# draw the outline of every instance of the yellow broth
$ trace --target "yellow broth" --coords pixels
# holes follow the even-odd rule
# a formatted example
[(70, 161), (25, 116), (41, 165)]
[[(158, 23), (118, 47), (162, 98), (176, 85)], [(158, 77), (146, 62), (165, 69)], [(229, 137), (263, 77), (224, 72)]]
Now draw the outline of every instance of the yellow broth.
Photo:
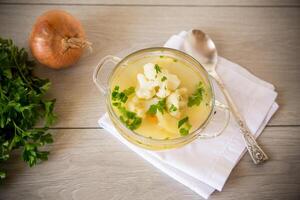
[[(200, 72), (192, 67), (187, 63), (172, 57), (166, 56), (160, 56), (154, 55), (140, 58), (136, 60), (125, 63), (116, 70), (111, 81), (111, 90), (112, 92), (115, 86), (119, 86), (121, 91), (130, 87), (138, 88), (137, 75), (139, 73), (143, 73), (143, 66), (148, 63), (158, 64), (163, 69), (167, 69), (171, 73), (177, 75), (181, 82), (179, 87), (183, 87), (187, 89), (187, 95), (190, 96), (195, 91), (197, 84), (201, 81), (205, 91), (203, 97), (203, 99), (199, 106), (186, 107), (184, 115), (180, 118), (187, 116), (189, 117), (189, 122), (192, 126), (189, 132), (192, 132), (200, 127), (207, 119), (212, 109), (212, 96), (209, 84), (205, 78), (203, 78)], [(165, 139), (172, 139), (181, 137), (185, 137), (180, 134), (178, 127), (178, 119), (165, 112), (162, 116), (164, 120), (160, 123), (165, 125), (164, 126), (158, 125), (157, 119), (146, 115), (146, 117), (142, 119), (142, 123), (134, 132), (145, 137), (164, 140)], [(121, 115), (116, 107), (112, 106), (115, 113), (119, 116)]]

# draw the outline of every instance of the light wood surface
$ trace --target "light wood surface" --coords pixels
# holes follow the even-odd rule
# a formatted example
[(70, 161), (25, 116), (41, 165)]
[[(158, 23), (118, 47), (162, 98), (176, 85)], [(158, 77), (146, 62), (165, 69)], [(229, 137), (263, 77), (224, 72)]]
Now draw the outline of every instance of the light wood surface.
[(125, 0), (86, 0), (84, 1), (78, 0), (24, 0), (0, 0), (0, 2), (5, 3), (34, 4), (63, 4), (86, 5), (122, 5), (139, 6), (143, 5), (160, 6), (178, 6), (182, 7), (189, 6), (289, 6), (300, 5), (300, 2), (296, 0), (284, 0), (286, 1), (278, 0), (250, 0), (252, 1), (246, 0), (162, 0), (129, 0), (131, 1)]
[(92, 73), (98, 61), (105, 55), (124, 53), (124, 49), (163, 43), (171, 35), (194, 27), (198, 27), (210, 34), (215, 41), (221, 55), (240, 64), (261, 78), (274, 84), (279, 95), (277, 100), (280, 108), (259, 140), (272, 159), (264, 165), (257, 167), (251, 163), (250, 157), (246, 155), (234, 170), (226, 184), (223, 192), (213, 194), (211, 199), (300, 199), (300, 193), (300, 153), (300, 104), (300, 86), (299, 82), (300, 72), (300, 40), (300, 13), (299, 2), (291, 0), (287, 1), (268, 0), (262, 1), (223, 0), (215, 1), (184, 1), (174, 0), (160, 1), (114, 0), (90, 1), (62, 0), (39, 1), (33, 0), (0, 0), (0, 36), (12, 38), (18, 45), (28, 48), (27, 40), (32, 25), (37, 16), (49, 9), (63, 9), (69, 11), (81, 21), (87, 33), (88, 38), (93, 44), (93, 53), (86, 53), (77, 65), (69, 69), (54, 71), (41, 66), (37, 66), (37, 74), (50, 79), (53, 85), (49, 96), (57, 98), (56, 112), (60, 117), (53, 130), (56, 139), (51, 148), (51, 157), (48, 161), (30, 169), (15, 156), (6, 166), (9, 176), (5, 185), (0, 185), (0, 199), (149, 199), (201, 199), (200, 197), (153, 167), (122, 145), (103, 130), (98, 128), (97, 120), (105, 112), (104, 99), (92, 82)]
[[(7, 179), (8, 183), (0, 187), (0, 196), (4, 199), (38, 200), (43, 199), (87, 199), (92, 200), (105, 199), (124, 199), (129, 200), (136, 199), (151, 200), (155, 199), (164, 200), (170, 199), (177, 200), (187, 199), (195, 200), (201, 198), (187, 188), (153, 167), (122, 144), (111, 135), (102, 129), (94, 130), (87, 130), (69, 129), (67, 130), (55, 130), (55, 143), (50, 147), (51, 153), (49, 160), (33, 168), (28, 167), (17, 159), (11, 160), (7, 166), (8, 172), (11, 176)], [(210, 199), (299, 199), (300, 179), (300, 159), (299, 143), (300, 145), (299, 127), (268, 127), (258, 140), (272, 156), (272, 160), (259, 167), (254, 166), (249, 156), (245, 156), (233, 172), (221, 193), (217, 192), (212, 195)]]

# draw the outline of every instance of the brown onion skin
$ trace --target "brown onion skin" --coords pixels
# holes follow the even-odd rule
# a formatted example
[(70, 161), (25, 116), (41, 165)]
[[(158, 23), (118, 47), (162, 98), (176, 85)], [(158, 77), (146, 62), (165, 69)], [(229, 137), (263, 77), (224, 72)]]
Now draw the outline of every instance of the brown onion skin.
[(83, 40), (81, 41), (85, 41), (85, 33), (83, 28), (78, 20), (68, 13), (64, 11), (60, 10), (52, 10), (45, 13), (38, 18), (32, 30), (29, 41), (31, 51), (34, 57), (42, 64), (47, 66), (51, 68), (58, 69), (68, 67), (76, 63), (80, 58), (83, 52), (84, 48), (70, 48), (65, 51), (62, 40), (65, 38), (78, 38)]

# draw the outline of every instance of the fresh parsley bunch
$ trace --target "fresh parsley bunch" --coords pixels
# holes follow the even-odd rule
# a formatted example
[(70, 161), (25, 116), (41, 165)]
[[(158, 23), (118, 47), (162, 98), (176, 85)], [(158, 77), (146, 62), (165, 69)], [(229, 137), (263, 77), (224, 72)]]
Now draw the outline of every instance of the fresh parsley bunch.
[[(53, 111), (55, 100), (44, 100), (44, 97), (50, 86), (50, 81), (46, 79), (41, 79), (33, 75), (33, 70), (34, 62), (29, 60), (27, 52), (23, 48), (21, 49), (14, 45), (12, 41), (0, 38), (0, 166), (9, 159), (12, 150), (20, 148), (22, 149), (22, 158), (30, 167), (43, 160), (47, 160), (49, 152), (40, 150), (40, 147), (53, 142), (52, 136), (47, 131), (48, 127), (53, 123), (56, 117)], [(35, 128), (36, 121), (43, 119), (45, 123), (43, 128)], [(6, 173), (0, 167), (0, 180), (6, 178)]]

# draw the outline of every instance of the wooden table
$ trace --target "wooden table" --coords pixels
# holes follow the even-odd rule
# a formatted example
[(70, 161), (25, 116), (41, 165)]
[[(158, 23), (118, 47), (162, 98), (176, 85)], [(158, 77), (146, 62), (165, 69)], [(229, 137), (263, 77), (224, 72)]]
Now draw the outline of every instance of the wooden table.
[(18, 151), (5, 166), (8, 171), (8, 177), (5, 184), (0, 186), (0, 200), (21, 199), (129, 199), (202, 199), (198, 195), (155, 168), (131, 151), (97, 125), (97, 120), (105, 111), (103, 98), (93, 84), (91, 78), (93, 70), (99, 59), (108, 54), (113, 54), (136, 44), (148, 44), (154, 41), (164, 41), (171, 35), (180, 31), (198, 27), (210, 34), (215, 41), (221, 55), (240, 64), (258, 76), (274, 84), (279, 94), (278, 101), (280, 108), (266, 128), (259, 141), (271, 157), (270, 161), (260, 166), (254, 166), (249, 155), (245, 155), (232, 173), (222, 192), (213, 194), (210, 199), (300, 199), (300, 82), (300, 39), (300, 2), (296, 0), (266, 0), (262, 1), (232, 0), (201, 1), (191, 0), (168, 0), (164, 1), (154, 0), (129, 0), (86, 0), (85, 2), (77, 0), (50, 0), (43, 2), (36, 0), (0, 0), (0, 36), (12, 38), (18, 45), (28, 48), (27, 38), (35, 18), (46, 10), (57, 8), (67, 10), (81, 20), (86, 30), (88, 38), (93, 44), (93, 53), (85, 55), (75, 67), (64, 70), (55, 71), (39, 66), (37, 72), (40, 76), (50, 78), (53, 83), (49, 96), (57, 98), (56, 112), (60, 118), (52, 129), (56, 142), (50, 146), (51, 152), (49, 160), (33, 168), (27, 167), (20, 159)]

